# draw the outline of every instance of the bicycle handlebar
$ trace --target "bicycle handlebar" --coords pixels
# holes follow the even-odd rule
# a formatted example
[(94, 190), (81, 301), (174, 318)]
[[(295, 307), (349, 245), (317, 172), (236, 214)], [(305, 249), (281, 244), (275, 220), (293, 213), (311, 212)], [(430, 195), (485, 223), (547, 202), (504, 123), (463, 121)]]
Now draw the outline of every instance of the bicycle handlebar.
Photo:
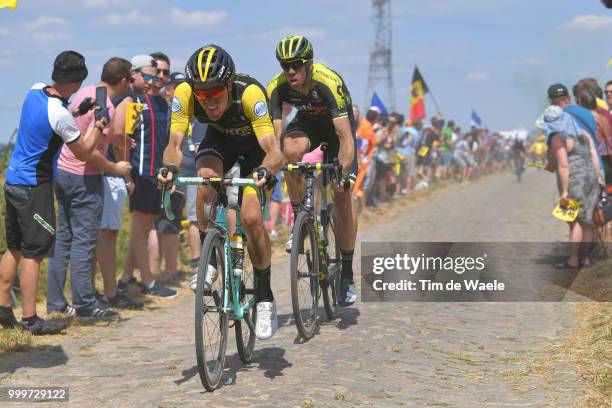
[(319, 170), (335, 170), (338, 166), (337, 164), (315, 163), (307, 163), (300, 162), (293, 164), (289, 164), (281, 168), (281, 171), (297, 172), (301, 172), (301, 173), (314, 171)]
[[(179, 177), (172, 181), (172, 184), (180, 186), (181, 185), (203, 185), (221, 187), (230, 187), (234, 186), (243, 187), (249, 186), (252, 187), (256, 187), (256, 181), (251, 178), (212, 177)], [(167, 219), (173, 221), (175, 217), (172, 211), (171, 202), (171, 191), (164, 185), (161, 190), (162, 198), (161, 208), (165, 213)], [(258, 188), (258, 195), (262, 206), (265, 206), (265, 195), (262, 188)]]

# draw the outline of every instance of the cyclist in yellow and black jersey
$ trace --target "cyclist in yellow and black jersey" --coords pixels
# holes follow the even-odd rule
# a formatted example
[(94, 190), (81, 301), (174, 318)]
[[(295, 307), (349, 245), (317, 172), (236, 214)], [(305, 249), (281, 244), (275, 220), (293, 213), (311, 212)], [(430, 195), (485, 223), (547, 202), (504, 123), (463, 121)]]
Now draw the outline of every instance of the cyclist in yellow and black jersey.
[[(271, 122), (265, 90), (253, 77), (235, 73), (234, 63), (230, 55), (219, 46), (209, 45), (199, 49), (191, 56), (186, 65), (186, 82), (177, 87), (172, 103), (172, 112), (169, 144), (164, 153), (164, 163), (168, 172), (167, 176), (158, 175), (159, 182), (168, 185), (177, 174), (182, 157), (182, 143), (192, 118), (209, 125), (196, 155), (196, 166), (198, 177), (222, 177), (238, 160), (241, 178), (252, 175), (260, 188), (274, 180), (273, 174), (279, 170), (282, 162), (282, 153)], [(247, 246), (254, 269), (256, 281), (256, 296), (257, 308), (255, 328), (257, 338), (264, 339), (271, 337), (277, 328), (276, 308), (270, 284), (271, 247), (269, 238), (263, 224), (263, 216), (256, 192), (247, 186), (239, 197), (241, 224), (248, 237)], [(198, 224), (201, 231), (206, 231), (208, 220), (204, 214), (204, 206), (214, 198), (214, 189), (201, 185), (198, 190), (196, 205)], [(210, 264), (204, 284), (209, 286), (217, 277), (216, 267)]]
[[(276, 50), (276, 57), (283, 71), (271, 80), (267, 87), (275, 133), (280, 137), (282, 132), (282, 121), (281, 112), (283, 102), (293, 106), (299, 111), (288, 125), (282, 136), (283, 151), (288, 162), (300, 162), (304, 154), (317, 148), (323, 140), (327, 142), (330, 160), (337, 157), (342, 167), (342, 179), (338, 181), (333, 195), (338, 221), (338, 239), (342, 253), (342, 276), (339, 303), (344, 306), (352, 305), (356, 299), (356, 293), (353, 277), (352, 263), (357, 227), (356, 215), (351, 201), (351, 192), (357, 172), (357, 164), (355, 142), (355, 133), (356, 129), (349, 91), (340, 75), (322, 64), (313, 62), (313, 47), (309, 40), (302, 36), (290, 36), (282, 39), (278, 44)], [(287, 186), (294, 212), (299, 212), (304, 194), (303, 180), (298, 173), (286, 173)], [(287, 244), (287, 250), (291, 251), (291, 236)]]

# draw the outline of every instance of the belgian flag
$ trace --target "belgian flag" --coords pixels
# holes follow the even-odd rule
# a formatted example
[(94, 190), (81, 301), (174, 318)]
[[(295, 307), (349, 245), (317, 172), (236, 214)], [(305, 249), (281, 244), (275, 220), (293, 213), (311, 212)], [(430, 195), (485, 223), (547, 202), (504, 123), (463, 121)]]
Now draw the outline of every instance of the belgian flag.
[(422, 119), (426, 116), (425, 112), (425, 108), (424, 95), (429, 92), (429, 90), (417, 66), (415, 66), (411, 85), (410, 106), (410, 118), (413, 120)]
[(7, 8), (16, 9), (17, 5), (17, 0), (0, 0), (0, 8)]

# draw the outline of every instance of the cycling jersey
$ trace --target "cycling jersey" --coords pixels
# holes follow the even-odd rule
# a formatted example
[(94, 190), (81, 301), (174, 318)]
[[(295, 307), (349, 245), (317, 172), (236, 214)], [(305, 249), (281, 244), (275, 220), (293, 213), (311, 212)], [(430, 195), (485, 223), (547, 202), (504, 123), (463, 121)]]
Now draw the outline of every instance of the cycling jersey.
[(282, 71), (270, 81), (267, 88), (270, 104), (271, 115), (273, 120), (282, 119), (282, 102), (287, 103), (295, 107), (299, 113), (310, 119), (329, 123), (333, 118), (348, 116), (352, 119), (353, 114), (350, 94), (343, 80), (338, 73), (319, 63), (315, 63), (313, 66), (311, 87), (308, 94), (304, 95), (292, 90)]
[(71, 143), (79, 139), (80, 133), (74, 118), (66, 108), (69, 103), (59, 97), (48, 93), (46, 85), (37, 82), (29, 91), (26, 96), (23, 104), (18, 133), (15, 144), (6, 173), (6, 180), (8, 184), (34, 186), (51, 181), (56, 172), (56, 167), (59, 151), (63, 143)]
[(268, 112), (267, 100), (263, 86), (255, 79), (247, 75), (237, 74), (234, 80), (231, 95), (231, 106), (218, 121), (213, 121), (209, 118), (200, 103), (196, 101), (191, 86), (186, 82), (180, 84), (176, 89), (172, 101), (171, 132), (178, 132), (186, 134), (193, 117), (200, 121), (221, 132), (227, 137), (228, 141), (239, 143), (275, 133)]

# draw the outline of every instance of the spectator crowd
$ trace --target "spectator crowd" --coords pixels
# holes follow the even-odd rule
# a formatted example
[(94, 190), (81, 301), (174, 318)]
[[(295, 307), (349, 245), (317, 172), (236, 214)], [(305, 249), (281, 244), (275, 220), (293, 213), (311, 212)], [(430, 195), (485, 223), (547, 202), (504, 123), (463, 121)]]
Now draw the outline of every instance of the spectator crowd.
[[(184, 222), (178, 217), (170, 222), (160, 211), (161, 196), (155, 180), (168, 142), (174, 90), (186, 77), (180, 72), (172, 72), (170, 58), (161, 52), (133, 56), (130, 60), (114, 57), (105, 62), (98, 83), (80, 88), (88, 74), (84, 57), (72, 50), (61, 54), (54, 60), (53, 86), (35, 85), (28, 96), (26, 108), (54, 126), (49, 132), (50, 142), (31, 154), (41, 163), (46, 179), (41, 180), (39, 174), (17, 184), (28, 186), (25, 190), (10, 187), (11, 172), (19, 173), (24, 165), (13, 152), (7, 175), (7, 249), (0, 262), (0, 323), (6, 327), (18, 326), (10, 304), (9, 291), (23, 252), (24, 258), (19, 280), (24, 314), (21, 327), (35, 334), (55, 333), (65, 328), (59, 323), (40, 319), (36, 314), (36, 291), (41, 259), (49, 257), (46, 300), (46, 312), (97, 318), (114, 318), (118, 316), (116, 309), (142, 309), (145, 303), (127, 296), (127, 287), (134, 287), (144, 295), (168, 298), (177, 297), (177, 291), (170, 286), (187, 278), (179, 263), (180, 231), (185, 227), (191, 267), (198, 266), (201, 235), (196, 222), (196, 186), (179, 189), (171, 195), (174, 213), (185, 213)], [(361, 211), (372, 211), (380, 204), (443, 180), (455, 179), (464, 184), (484, 173), (500, 172), (512, 168), (512, 151), (519, 145), (524, 150), (523, 143), (474, 126), (465, 133), (452, 121), (435, 116), (427, 126), (420, 120), (411, 120), (396, 112), (386, 115), (373, 106), (362, 114), (355, 105), (354, 112), (357, 123), (357, 155), (360, 167), (353, 196)], [(58, 217), (54, 243), (44, 246), (46, 252), (33, 254), (20, 247), (20, 237), (11, 235), (10, 223), (38, 208), (24, 206), (23, 196), (29, 194), (31, 205), (41, 206), (39, 213), (53, 218), (53, 192), (57, 200)], [(195, 120), (184, 142), (181, 176), (196, 176), (195, 155), (207, 126)], [(282, 183), (278, 183), (269, 203), (267, 228), (272, 239), (277, 238), (276, 225), (282, 222), (291, 224), (291, 216), (282, 217), (283, 207), (290, 208)], [(117, 246), (127, 201), (131, 222), (128, 247), (123, 265), (118, 265)], [(593, 101), (579, 91), (579, 100), (593, 117), (593, 132), (610, 125), (599, 117)], [(22, 114), (19, 137), (25, 138), (29, 128), (36, 129), (38, 122), (29, 123)], [(65, 299), (65, 290), (68, 272), (70, 276), (71, 300)], [(106, 88), (106, 103), (96, 100), (100, 87)], [(38, 201), (31, 191), (44, 187), (44, 199)], [(96, 288), (96, 270), (102, 274), (102, 288)], [(598, 148), (608, 156), (607, 144), (598, 143)], [(57, 173), (53, 172), (53, 158), (57, 155)], [(290, 115), (290, 109), (284, 109), (284, 118)], [(50, 116), (52, 111), (61, 119)]]

